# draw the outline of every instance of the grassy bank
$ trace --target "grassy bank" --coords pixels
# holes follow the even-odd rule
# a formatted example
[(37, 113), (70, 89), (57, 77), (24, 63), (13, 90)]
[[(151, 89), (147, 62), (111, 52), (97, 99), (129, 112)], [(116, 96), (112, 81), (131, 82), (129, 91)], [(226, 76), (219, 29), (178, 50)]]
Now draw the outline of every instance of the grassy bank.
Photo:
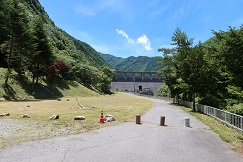
[(192, 112), (192, 109), (190, 108), (183, 107), (181, 106), (182, 109), (187, 112), (194, 116), (205, 124), (209, 126), (215, 133), (219, 135), (222, 140), (229, 143), (232, 146), (233, 150), (234, 150), (242, 155), (243, 155), (243, 133), (233, 128), (228, 126), (217, 120), (211, 117), (204, 114), (199, 113), (195, 112)]
[[(10, 113), (10, 117), (1, 117), (0, 122), (10, 120), (15, 123), (8, 126), (11, 127), (17, 124), (16, 129), (12, 130), (5, 127), (0, 138), (0, 150), (20, 142), (48, 138), (56, 136), (61, 136), (78, 133), (95, 129), (105, 126), (117, 124), (128, 121), (134, 120), (134, 116), (137, 114), (143, 114), (152, 108), (152, 101), (135, 97), (132, 97), (122, 93), (111, 95), (107, 95), (87, 97), (77, 97), (61, 98), (61, 101), (53, 100), (20, 101), (5, 101), (0, 103), (0, 113)], [(116, 120), (115, 122), (99, 125), (100, 112), (104, 110), (104, 114), (111, 114), (115, 116)], [(82, 121), (74, 121), (73, 116), (85, 116), (86, 119)], [(54, 114), (59, 114), (60, 119), (53, 121), (48, 119)], [(29, 114), (31, 118), (27, 119), (22, 119), (20, 115)], [(83, 110), (79, 105), (84, 106)]]
[(61, 97), (80, 96), (84, 97), (89, 96), (98, 96), (99, 94), (87, 88), (81, 84), (75, 81), (70, 81), (59, 79), (56, 80), (56, 82), (51, 84), (46, 82), (43, 78), (40, 78), (38, 84), (32, 84), (32, 77), (30, 73), (26, 73), (25, 76), (18, 76), (17, 73), (13, 72), (13, 73), (9, 79), (8, 84), (4, 84), (5, 78), (6, 69), (2, 68), (0, 68), (0, 97), (1, 99), (12, 100), (23, 100), (44, 99), (57, 98)]

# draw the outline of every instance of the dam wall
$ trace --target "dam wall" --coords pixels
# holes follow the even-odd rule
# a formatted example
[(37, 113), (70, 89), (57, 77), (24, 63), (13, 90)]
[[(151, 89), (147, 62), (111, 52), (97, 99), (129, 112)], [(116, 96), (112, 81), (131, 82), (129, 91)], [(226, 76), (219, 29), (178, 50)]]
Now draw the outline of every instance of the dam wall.
[(155, 96), (157, 95), (157, 91), (160, 87), (164, 85), (164, 83), (162, 82), (111, 82), (111, 90), (114, 91), (121, 91), (134, 92), (134, 89), (136, 93), (139, 93), (139, 89), (138, 86), (141, 85), (142, 85), (142, 89), (145, 90), (143, 89), (148, 89), (152, 90), (152, 91)]

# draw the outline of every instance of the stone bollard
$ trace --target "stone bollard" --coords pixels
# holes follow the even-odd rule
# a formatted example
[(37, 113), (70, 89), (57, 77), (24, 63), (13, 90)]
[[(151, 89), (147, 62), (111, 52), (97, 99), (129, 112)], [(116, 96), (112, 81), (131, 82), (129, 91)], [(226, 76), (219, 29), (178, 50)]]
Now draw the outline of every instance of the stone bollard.
[(185, 127), (190, 127), (190, 118), (189, 117), (185, 117)]
[(160, 126), (164, 126), (165, 124), (165, 116), (160, 116)]
[(139, 115), (136, 115), (136, 124), (141, 124), (141, 115), (137, 114)]

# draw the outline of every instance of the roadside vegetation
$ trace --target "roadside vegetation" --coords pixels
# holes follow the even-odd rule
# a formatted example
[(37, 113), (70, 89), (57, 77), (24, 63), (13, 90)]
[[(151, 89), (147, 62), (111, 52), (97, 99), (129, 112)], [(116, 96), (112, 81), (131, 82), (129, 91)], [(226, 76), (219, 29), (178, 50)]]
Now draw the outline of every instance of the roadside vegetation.
[(173, 48), (161, 48), (157, 50), (163, 52), (163, 56), (161, 59), (160, 63), (162, 67), (160, 73), (165, 76), (165, 86), (159, 90), (160, 95), (165, 96), (170, 95), (171, 97), (193, 102), (193, 109), (195, 112), (195, 103), (211, 106), (217, 108), (226, 110), (239, 115), (243, 115), (243, 77), (242, 73), (243, 69), (243, 26), (238, 29), (231, 27), (226, 31), (213, 31), (214, 37), (210, 38), (208, 41), (194, 45), (193, 40), (188, 38), (185, 32), (177, 29), (172, 37), (172, 42)]
[(233, 150), (243, 155), (243, 133), (231, 127), (230, 127), (223, 123), (211, 117), (201, 113), (193, 111), (191, 110), (193, 109), (181, 106), (180, 106), (183, 110), (189, 113), (194, 116), (201, 121), (206, 125), (210, 127), (211, 130), (218, 134), (221, 139), (231, 145)]

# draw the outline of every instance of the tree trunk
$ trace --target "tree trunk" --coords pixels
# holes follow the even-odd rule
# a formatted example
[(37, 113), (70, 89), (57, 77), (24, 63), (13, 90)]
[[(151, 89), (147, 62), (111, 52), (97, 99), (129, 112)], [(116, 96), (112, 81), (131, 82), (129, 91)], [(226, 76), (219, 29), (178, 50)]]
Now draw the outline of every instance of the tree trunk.
[(8, 68), (7, 72), (8, 74), (6, 76), (5, 80), (5, 84), (7, 84), (9, 79), (9, 76), (11, 72), (11, 61), (13, 49), (14, 39), (13, 29), (12, 28), (11, 39), (10, 50), (7, 65), (8, 63)]
[(35, 72), (36, 76), (36, 84), (38, 84), (39, 78), (39, 74), (40, 68), (39, 70), (40, 65), (38, 63), (37, 67), (37, 71)]
[(195, 95), (194, 91), (192, 95), (193, 106), (193, 110), (195, 113), (196, 110), (195, 99)]
[(35, 78), (35, 73), (33, 71), (32, 75), (33, 73), (32, 82), (32, 86), (34, 84)]

